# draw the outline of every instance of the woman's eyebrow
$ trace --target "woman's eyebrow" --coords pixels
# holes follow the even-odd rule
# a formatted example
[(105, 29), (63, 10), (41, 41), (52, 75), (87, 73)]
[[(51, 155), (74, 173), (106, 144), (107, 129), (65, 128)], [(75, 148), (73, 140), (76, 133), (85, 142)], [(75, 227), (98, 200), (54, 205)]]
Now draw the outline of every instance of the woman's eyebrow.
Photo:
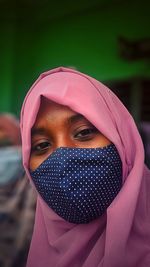
[(72, 124), (82, 120), (86, 120), (84, 116), (80, 114), (76, 114), (68, 118), (68, 120), (69, 124)]
[[(81, 121), (86, 120), (84, 116), (80, 114), (76, 114), (74, 115), (73, 115), (67, 119), (68, 123), (71, 124)], [(31, 134), (32, 137), (36, 135), (42, 135), (46, 134), (46, 129), (43, 127), (41, 127), (37, 128), (39, 127), (34, 127), (33, 129), (32, 127)]]
[(36, 128), (36, 127), (31, 130), (31, 135), (32, 137), (36, 135), (44, 135), (46, 132), (45, 128), (41, 127), (42, 128)]

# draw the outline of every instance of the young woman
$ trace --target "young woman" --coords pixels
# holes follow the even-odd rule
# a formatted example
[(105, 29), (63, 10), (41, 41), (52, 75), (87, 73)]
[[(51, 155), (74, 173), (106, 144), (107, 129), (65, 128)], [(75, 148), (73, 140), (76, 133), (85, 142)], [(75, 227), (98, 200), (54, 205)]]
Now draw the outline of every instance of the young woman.
[(38, 194), (35, 224), (27, 265), (29, 267), (146, 267), (150, 266), (150, 199), (149, 195), (150, 183), (150, 172), (144, 164), (144, 153), (142, 141), (132, 118), (126, 109), (116, 96), (104, 85), (92, 78), (75, 70), (64, 68), (57, 68), (42, 74), (29, 91), (22, 106), (21, 124), (24, 166), (29, 177)]

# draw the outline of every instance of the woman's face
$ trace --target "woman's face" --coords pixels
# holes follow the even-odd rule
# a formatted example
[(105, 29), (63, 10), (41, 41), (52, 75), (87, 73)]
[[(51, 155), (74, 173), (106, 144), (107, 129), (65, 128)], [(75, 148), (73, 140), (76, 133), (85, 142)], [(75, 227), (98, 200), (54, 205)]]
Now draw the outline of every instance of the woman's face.
[(102, 134), (86, 119), (81, 115), (73, 111), (69, 108), (65, 106), (51, 102), (47, 99), (43, 99), (34, 125), (31, 132), (31, 150), (29, 166), (31, 170), (35, 170), (49, 155), (59, 147), (80, 148), (90, 148), (103, 147), (111, 143), (103, 134)]

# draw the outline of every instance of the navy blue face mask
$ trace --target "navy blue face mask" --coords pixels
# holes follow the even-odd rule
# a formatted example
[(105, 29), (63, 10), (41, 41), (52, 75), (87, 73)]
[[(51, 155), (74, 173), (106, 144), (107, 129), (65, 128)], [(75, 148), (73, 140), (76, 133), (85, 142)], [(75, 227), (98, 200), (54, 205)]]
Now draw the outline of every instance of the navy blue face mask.
[(122, 185), (122, 163), (116, 147), (112, 144), (102, 148), (67, 148), (61, 147), (56, 150), (35, 170), (30, 172), (32, 178), (38, 191), (49, 207), (53, 209), (56, 213), (67, 221), (77, 224), (88, 223), (102, 215), (114, 199), (120, 190)]

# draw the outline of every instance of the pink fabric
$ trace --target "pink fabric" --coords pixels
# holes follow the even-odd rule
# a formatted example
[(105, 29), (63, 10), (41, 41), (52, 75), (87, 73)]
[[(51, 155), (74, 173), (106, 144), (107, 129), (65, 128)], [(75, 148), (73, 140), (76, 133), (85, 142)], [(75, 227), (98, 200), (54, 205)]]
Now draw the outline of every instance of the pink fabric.
[(108, 138), (115, 144), (121, 157), (123, 165), (123, 186), (120, 192), (109, 207), (106, 214), (89, 224), (77, 225), (66, 222), (51, 210), (42, 199), (38, 196), (34, 231), (28, 259), (28, 267), (150, 267), (150, 196), (150, 172), (144, 164), (144, 154), (142, 142), (134, 122), (131, 116), (123, 105), (115, 95), (106, 87), (96, 80), (75, 70), (60, 67), (42, 74), (29, 91), (25, 99), (22, 109), (21, 124), (23, 151), (23, 159), (24, 165), (28, 174), (28, 166), (30, 151), (30, 132), (35, 120), (40, 104), (40, 96), (44, 96), (49, 99), (61, 104), (69, 106), (73, 110), (82, 114)]

